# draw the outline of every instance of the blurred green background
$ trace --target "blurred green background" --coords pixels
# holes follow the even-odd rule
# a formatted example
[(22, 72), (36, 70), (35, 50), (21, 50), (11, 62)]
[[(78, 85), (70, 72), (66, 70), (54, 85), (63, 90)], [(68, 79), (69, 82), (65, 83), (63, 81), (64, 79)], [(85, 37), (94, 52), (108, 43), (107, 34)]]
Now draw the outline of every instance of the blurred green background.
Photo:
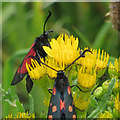
[[(109, 53), (110, 57), (110, 61), (112, 61), (119, 56), (118, 49), (118, 34), (117, 30), (113, 29), (109, 18), (104, 15), (109, 12), (109, 3), (105, 3), (97, 2), (98, 3), (90, 2), (92, 3), (84, 2), (86, 3), (78, 2), (74, 2), (70, 3), (70, 2), (65, 3), (59, 2), (52, 3), (52, 2), (46, 3), (48, 2), (41, 2), (43, 3), (35, 2), (22, 3), (16, 2), (12, 2), (10, 3), (2, 3), (2, 62), (3, 66), (2, 71), (3, 69), (2, 75), (3, 73), (2, 82), (2, 86), (7, 92), (10, 86), (12, 91), (10, 92), (17, 93), (21, 103), (23, 104), (26, 111), (29, 110), (29, 97), (26, 88), (25, 79), (17, 85), (13, 86), (10, 85), (14, 75), (22, 60), (35, 39), (37, 37), (43, 32), (43, 25), (46, 18), (49, 10), (52, 11), (52, 16), (47, 23), (46, 30), (52, 29), (54, 32), (51, 37), (57, 37), (61, 33), (66, 33), (72, 35), (79, 38), (79, 47), (82, 48), (86, 47), (99, 49), (103, 49)], [(42, 101), (46, 98), (45, 97), (49, 98), (48, 88), (52, 88), (54, 80), (47, 80), (47, 75), (40, 81), (39, 86), (34, 85), (32, 90), (30, 94), (34, 97), (34, 105), (36, 116), (39, 117), (43, 114), (47, 114), (47, 108)], [(7, 102), (3, 102), (2, 111), (3, 119), (7, 115), (11, 113), (15, 113), (17, 111), (16, 108), (10, 106)]]

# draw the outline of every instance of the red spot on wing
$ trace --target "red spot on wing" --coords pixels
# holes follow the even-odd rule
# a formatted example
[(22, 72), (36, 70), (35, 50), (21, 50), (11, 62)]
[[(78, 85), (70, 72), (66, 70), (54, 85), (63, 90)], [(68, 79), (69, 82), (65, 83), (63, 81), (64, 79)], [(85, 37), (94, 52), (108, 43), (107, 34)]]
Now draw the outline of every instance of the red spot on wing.
[(62, 101), (60, 98), (60, 112), (63, 108), (65, 111), (65, 101)]
[(52, 103), (50, 103), (50, 106), (52, 106)]
[(54, 96), (56, 93), (56, 88), (54, 86), (52, 93)]
[(69, 95), (70, 95), (71, 91), (70, 86), (68, 86), (67, 90)]
[(52, 112), (56, 112), (57, 111), (57, 107), (54, 105), (52, 108)]
[(26, 65), (26, 61), (28, 64), (31, 64), (31, 59), (33, 58), (29, 57), (31, 58), (26, 58), (31, 55), (35, 56), (36, 55), (36, 51), (35, 53), (34, 48), (31, 48), (27, 55), (25, 57), (20, 68), (20, 74), (24, 74), (27, 73)]
[(20, 71), (20, 66), (17, 71), (18, 75)]
[(73, 120), (77, 119), (76, 118), (76, 115), (75, 114), (72, 116)]
[(69, 112), (72, 112), (73, 110), (73, 108), (70, 104), (68, 108)]
[(52, 115), (49, 115), (48, 118), (50, 120), (52, 120)]

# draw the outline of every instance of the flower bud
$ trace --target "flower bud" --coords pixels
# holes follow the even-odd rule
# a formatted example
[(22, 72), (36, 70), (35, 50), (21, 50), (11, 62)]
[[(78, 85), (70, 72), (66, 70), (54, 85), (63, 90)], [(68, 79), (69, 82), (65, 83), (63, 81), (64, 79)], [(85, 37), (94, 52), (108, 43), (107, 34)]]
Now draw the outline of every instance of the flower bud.
[(98, 87), (94, 92), (94, 96), (98, 99), (101, 99), (103, 95), (103, 88), (102, 87)]

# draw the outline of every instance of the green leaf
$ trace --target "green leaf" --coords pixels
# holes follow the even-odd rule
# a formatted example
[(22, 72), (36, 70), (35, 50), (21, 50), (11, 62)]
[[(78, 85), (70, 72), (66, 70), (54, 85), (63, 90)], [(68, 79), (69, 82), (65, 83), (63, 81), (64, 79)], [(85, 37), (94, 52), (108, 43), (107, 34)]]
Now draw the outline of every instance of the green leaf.
[(29, 94), (29, 110), (31, 111), (29, 111), (32, 115), (34, 112), (34, 103), (32, 95)]
[(114, 79), (110, 79), (112, 80), (110, 81), (107, 93), (105, 94), (101, 100), (100, 104), (98, 106), (87, 118), (95, 118), (100, 114), (98, 113), (104, 112), (107, 105), (107, 103), (110, 99), (110, 96), (112, 92), (112, 90), (115, 84), (116, 80), (116, 78), (112, 78)]
[(78, 36), (86, 45), (87, 46), (91, 48), (92, 46), (88, 39), (75, 27), (73, 27), (73, 29), (78, 35)]
[(30, 49), (21, 49), (23, 50), (16, 51), (11, 57), (11, 59), (12, 61), (16, 59), (17, 57), (17, 59), (25, 56), (29, 50)]
[(23, 105), (23, 104), (20, 103), (18, 99), (16, 102), (16, 104), (18, 112), (25, 112)]
[(99, 49), (100, 48), (104, 45), (105, 41), (105, 38), (107, 33), (111, 26), (111, 24), (109, 23), (104, 23), (99, 32), (97, 35), (97, 36), (93, 44), (93, 46), (95, 49)]

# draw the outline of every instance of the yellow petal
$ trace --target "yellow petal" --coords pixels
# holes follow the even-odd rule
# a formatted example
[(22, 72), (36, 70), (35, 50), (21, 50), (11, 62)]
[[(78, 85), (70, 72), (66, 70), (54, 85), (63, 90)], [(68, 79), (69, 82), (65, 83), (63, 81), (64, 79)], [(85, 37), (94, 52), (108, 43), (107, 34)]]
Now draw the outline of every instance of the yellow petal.
[(44, 51), (51, 57), (55, 56), (54, 55), (53, 52), (49, 47), (45, 46), (43, 46)]

